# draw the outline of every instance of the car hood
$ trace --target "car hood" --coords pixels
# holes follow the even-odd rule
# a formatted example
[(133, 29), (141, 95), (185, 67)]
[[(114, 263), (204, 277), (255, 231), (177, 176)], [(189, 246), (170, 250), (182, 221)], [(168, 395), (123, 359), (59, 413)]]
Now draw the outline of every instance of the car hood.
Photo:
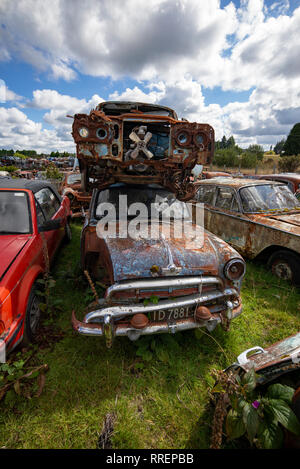
[(0, 235), (0, 250), (1, 254), (0, 269), (0, 280), (1, 280), (14, 261), (18, 256), (28, 241), (28, 235), (22, 235), (18, 236), (14, 235)]
[(154, 265), (158, 267), (158, 276), (174, 276), (174, 272), (168, 270), (163, 273), (163, 269), (168, 269), (169, 266), (174, 265), (180, 270), (175, 274), (180, 276), (197, 275), (220, 275), (219, 271), (223, 268), (224, 263), (231, 258), (240, 256), (237, 252), (226, 243), (205, 230), (203, 230), (203, 235), (198, 232), (194, 239), (176, 238), (168, 236), (169, 230), (169, 226), (163, 224), (161, 228), (162, 233), (158, 239), (149, 239), (142, 237), (135, 239), (129, 237), (125, 238), (106, 238), (106, 247), (110, 260), (110, 268), (112, 275), (111, 281), (115, 282), (128, 279), (153, 277), (151, 269)]
[(294, 211), (290, 213), (282, 213), (277, 215), (273, 214), (261, 215), (252, 215), (249, 217), (257, 222), (262, 223), (271, 227), (292, 233), (300, 236), (300, 213), (295, 213)]

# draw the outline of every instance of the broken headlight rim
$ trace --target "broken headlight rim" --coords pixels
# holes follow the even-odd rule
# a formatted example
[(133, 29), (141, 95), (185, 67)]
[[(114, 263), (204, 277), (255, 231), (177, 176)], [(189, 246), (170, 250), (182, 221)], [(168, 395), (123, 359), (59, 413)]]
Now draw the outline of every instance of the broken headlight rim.
[(190, 146), (191, 142), (192, 136), (186, 129), (181, 130), (180, 129), (176, 132), (175, 137), (176, 142), (179, 146), (184, 147)]
[(89, 135), (89, 130), (85, 127), (80, 127), (78, 130), (79, 135), (83, 138), (87, 138)]
[(227, 262), (224, 268), (224, 274), (228, 279), (233, 281), (240, 280), (245, 274), (246, 270), (246, 266), (245, 262), (241, 259), (231, 259), (231, 260)]
[(108, 134), (107, 130), (103, 127), (99, 127), (96, 132), (96, 135), (99, 140), (103, 140), (107, 138)]
[(193, 141), (194, 143), (198, 148), (199, 150), (203, 151), (207, 142), (207, 138), (205, 134), (201, 132), (197, 132), (193, 137)]

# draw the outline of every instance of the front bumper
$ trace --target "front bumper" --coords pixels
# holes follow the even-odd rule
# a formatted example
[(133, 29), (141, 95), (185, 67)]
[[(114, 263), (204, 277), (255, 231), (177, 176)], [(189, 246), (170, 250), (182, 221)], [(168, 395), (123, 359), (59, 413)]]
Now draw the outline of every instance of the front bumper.
[[(242, 307), (239, 296), (236, 290), (232, 288), (228, 288), (222, 291), (216, 290), (206, 294), (201, 293), (193, 295), (178, 298), (159, 301), (157, 304), (135, 304), (115, 306), (109, 306), (87, 313), (84, 318), (83, 322), (77, 320), (74, 310), (72, 314), (72, 324), (74, 329), (80, 334), (92, 336), (105, 336), (107, 347), (110, 347), (115, 336), (126, 336), (131, 340), (136, 340), (142, 335), (146, 335), (162, 333), (173, 333), (180, 331), (204, 327), (208, 330), (211, 331), (224, 320), (231, 320), (237, 317), (242, 311)], [(216, 313), (212, 313), (210, 318), (206, 320), (196, 320), (195, 316), (171, 321), (166, 320), (162, 321), (150, 322), (146, 327), (139, 329), (132, 327), (129, 321), (125, 323), (117, 321), (125, 316), (128, 317), (141, 313), (146, 315), (160, 310), (164, 310), (194, 306), (196, 308), (203, 304), (207, 305), (216, 300), (224, 300), (224, 309), (220, 312)], [(234, 298), (234, 302), (230, 300)]]

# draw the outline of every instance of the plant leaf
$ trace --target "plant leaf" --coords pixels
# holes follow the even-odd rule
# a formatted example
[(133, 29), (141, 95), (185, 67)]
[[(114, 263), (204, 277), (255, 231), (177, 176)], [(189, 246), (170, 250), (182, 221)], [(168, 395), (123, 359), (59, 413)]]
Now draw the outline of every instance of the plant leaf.
[(248, 409), (248, 406), (247, 409), (247, 414), (245, 418), (244, 423), (246, 424), (246, 428), (249, 439), (249, 440), (252, 444), (254, 437), (256, 436), (258, 429), (259, 423), (259, 419), (256, 408), (255, 410), (251, 404)]
[(300, 423), (296, 416), (292, 410), (284, 400), (278, 399), (270, 399), (269, 402), (270, 408), (274, 415), (283, 426), (293, 433), (300, 436)]
[(226, 430), (227, 436), (231, 441), (231, 439), (235, 439), (240, 437), (245, 433), (246, 429), (246, 428), (243, 421), (241, 417), (235, 410), (231, 409), (230, 410), (227, 415), (226, 422)]
[(242, 384), (245, 385), (246, 391), (249, 392), (253, 391), (255, 389), (256, 385), (256, 376), (254, 368), (251, 369), (251, 370), (244, 374), (241, 380)]
[(294, 393), (295, 392), (293, 388), (286, 385), (283, 385), (279, 383), (275, 383), (270, 386), (269, 387), (266, 394), (269, 398), (274, 399), (280, 399), (284, 401), (288, 404), (289, 404), (293, 401), (292, 400)]
[(266, 423), (263, 428), (263, 429), (260, 433), (258, 439), (263, 449), (278, 449), (282, 447), (283, 441), (283, 433), (278, 425), (274, 423), (267, 425)]

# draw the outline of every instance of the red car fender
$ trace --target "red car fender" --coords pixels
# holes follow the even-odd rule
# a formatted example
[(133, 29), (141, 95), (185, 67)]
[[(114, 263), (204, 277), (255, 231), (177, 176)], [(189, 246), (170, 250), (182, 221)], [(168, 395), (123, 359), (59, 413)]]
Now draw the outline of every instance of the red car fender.
[(19, 288), (18, 299), (19, 313), (26, 315), (25, 314), (26, 310), (29, 296), (33, 285), (39, 276), (43, 276), (44, 272), (41, 266), (36, 264), (30, 267), (28, 271), (26, 272), (25, 276), (22, 280), (21, 284)]

